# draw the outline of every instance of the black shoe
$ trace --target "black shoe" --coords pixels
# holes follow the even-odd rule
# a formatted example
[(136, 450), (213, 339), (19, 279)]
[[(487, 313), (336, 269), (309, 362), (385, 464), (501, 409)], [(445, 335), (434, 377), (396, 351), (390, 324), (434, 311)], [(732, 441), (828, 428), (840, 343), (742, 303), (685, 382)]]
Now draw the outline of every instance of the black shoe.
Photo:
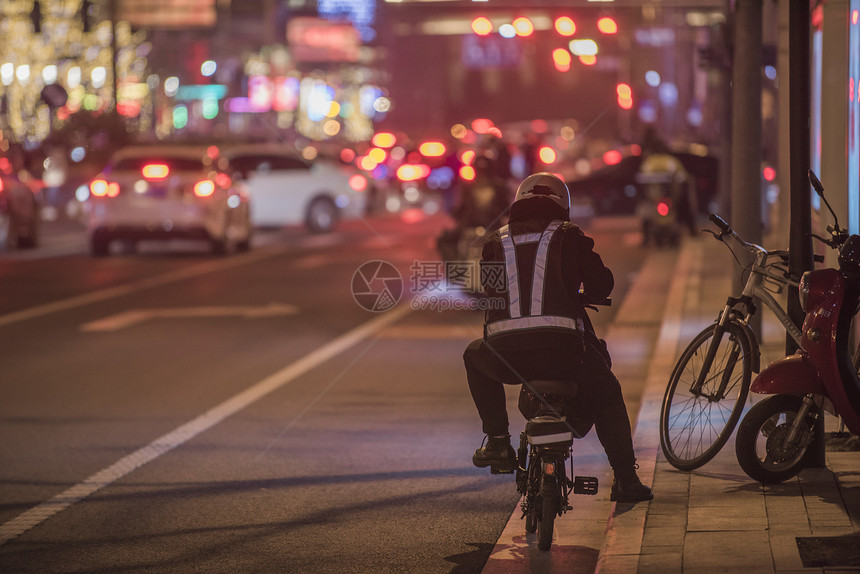
[(653, 499), (653, 492), (649, 487), (641, 483), (640, 479), (634, 473), (631, 477), (626, 477), (622, 479), (616, 478), (613, 482), (610, 494), (610, 500), (623, 503), (634, 503)]
[(492, 474), (507, 473), (512, 473), (517, 467), (516, 454), (510, 443), (510, 435), (505, 435), (500, 437), (489, 437), (487, 441), (486, 445), (476, 450), (473, 456), (473, 463), (476, 467), (483, 468), (490, 466)]

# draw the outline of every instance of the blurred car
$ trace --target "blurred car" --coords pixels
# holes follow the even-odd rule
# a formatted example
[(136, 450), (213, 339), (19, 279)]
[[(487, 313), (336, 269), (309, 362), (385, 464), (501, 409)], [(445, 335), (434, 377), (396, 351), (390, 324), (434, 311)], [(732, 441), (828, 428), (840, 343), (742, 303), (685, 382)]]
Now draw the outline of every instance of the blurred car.
[[(607, 165), (594, 171), (585, 177), (566, 181), (572, 196), (586, 197), (591, 199), (596, 215), (611, 214), (634, 214), (641, 199), (642, 191), (636, 177), (643, 159), (642, 155), (627, 155), (614, 165)], [(686, 152), (673, 152), (683, 165), (686, 171), (694, 178), (698, 209), (700, 213), (706, 212), (710, 203), (714, 200), (718, 189), (718, 159), (709, 155), (702, 155)]]
[(38, 246), (41, 220), (40, 213), (40, 202), (36, 193), (13, 173), (8, 161), (0, 163), (0, 241), (4, 243), (7, 248), (33, 248)]
[(239, 175), (248, 189), (251, 201), (251, 221), (253, 225), (263, 227), (278, 227), (287, 225), (304, 224), (313, 232), (326, 232), (332, 230), (339, 220), (363, 217), (367, 206), (369, 183), (365, 176), (334, 161), (320, 157), (309, 162), (283, 146), (275, 144), (246, 144), (228, 148), (223, 151), (223, 156), (229, 159), (230, 173)]
[(99, 175), (90, 182), (88, 229), (91, 253), (96, 256), (108, 255), (112, 241), (121, 240), (132, 244), (142, 240), (194, 239), (208, 241), (214, 254), (226, 253), (232, 246), (239, 250), (249, 250), (252, 231), (247, 190), (240, 184), (234, 184), (230, 176), (217, 168), (218, 154), (216, 147), (159, 145), (155, 146), (131, 146), (118, 151)]

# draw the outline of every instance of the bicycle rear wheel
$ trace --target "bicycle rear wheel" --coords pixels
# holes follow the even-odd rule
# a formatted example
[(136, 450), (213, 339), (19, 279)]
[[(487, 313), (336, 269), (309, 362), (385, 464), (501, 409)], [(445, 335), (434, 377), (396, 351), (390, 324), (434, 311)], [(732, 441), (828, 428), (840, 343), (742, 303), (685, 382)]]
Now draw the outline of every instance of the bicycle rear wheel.
[(730, 321), (720, 340), (710, 369), (705, 373), (701, 390), (694, 392), (693, 387), (702, 371), (707, 353), (715, 333), (715, 326), (707, 327), (692, 340), (676, 364), (665, 393), (660, 416), (660, 441), (665, 458), (676, 468), (687, 471), (700, 467), (716, 456), (731, 435), (743, 410), (749, 390), (752, 369), (750, 345), (742, 326)]

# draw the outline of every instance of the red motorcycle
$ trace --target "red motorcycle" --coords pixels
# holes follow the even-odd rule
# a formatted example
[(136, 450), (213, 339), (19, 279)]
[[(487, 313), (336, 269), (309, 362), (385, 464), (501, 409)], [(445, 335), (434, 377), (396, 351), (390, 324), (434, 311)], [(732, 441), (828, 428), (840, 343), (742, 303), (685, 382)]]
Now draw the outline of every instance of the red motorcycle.
[(839, 269), (828, 268), (805, 272), (799, 286), (801, 306), (806, 314), (802, 329), (803, 336), (800, 348), (796, 353), (773, 362), (758, 375), (749, 388), (754, 393), (774, 395), (753, 405), (740, 424), (736, 438), (737, 461), (748, 476), (762, 483), (778, 483), (797, 475), (808, 463), (819, 420), (825, 411), (840, 417), (850, 433), (860, 434), (860, 381), (849, 345), (850, 327), (860, 301), (860, 236), (848, 234), (847, 230), (840, 228), (836, 216), (823, 196), (823, 186), (810, 170), (809, 177), (814, 189), (834, 216), (834, 225), (828, 226), (830, 239), (813, 236), (839, 251)]

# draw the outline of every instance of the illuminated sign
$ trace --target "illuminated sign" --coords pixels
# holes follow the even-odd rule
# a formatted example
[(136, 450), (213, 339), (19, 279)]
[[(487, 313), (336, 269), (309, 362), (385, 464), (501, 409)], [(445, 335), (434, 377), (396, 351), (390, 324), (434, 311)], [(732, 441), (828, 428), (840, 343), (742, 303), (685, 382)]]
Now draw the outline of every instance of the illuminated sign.
[(216, 22), (216, 13), (215, 0), (171, 0), (167, 3), (163, 0), (125, 0), (117, 3), (117, 19), (127, 21), (134, 27), (168, 28), (213, 27)]
[(179, 87), (176, 93), (175, 98), (179, 100), (194, 100), (217, 99), (221, 99), (225, 97), (228, 89), (225, 85), (215, 84), (205, 85), (189, 85)]
[(291, 54), (297, 61), (314, 62), (357, 62), (361, 43), (358, 31), (351, 24), (335, 23), (317, 18), (305, 17), (291, 18), (287, 26), (287, 38)]

